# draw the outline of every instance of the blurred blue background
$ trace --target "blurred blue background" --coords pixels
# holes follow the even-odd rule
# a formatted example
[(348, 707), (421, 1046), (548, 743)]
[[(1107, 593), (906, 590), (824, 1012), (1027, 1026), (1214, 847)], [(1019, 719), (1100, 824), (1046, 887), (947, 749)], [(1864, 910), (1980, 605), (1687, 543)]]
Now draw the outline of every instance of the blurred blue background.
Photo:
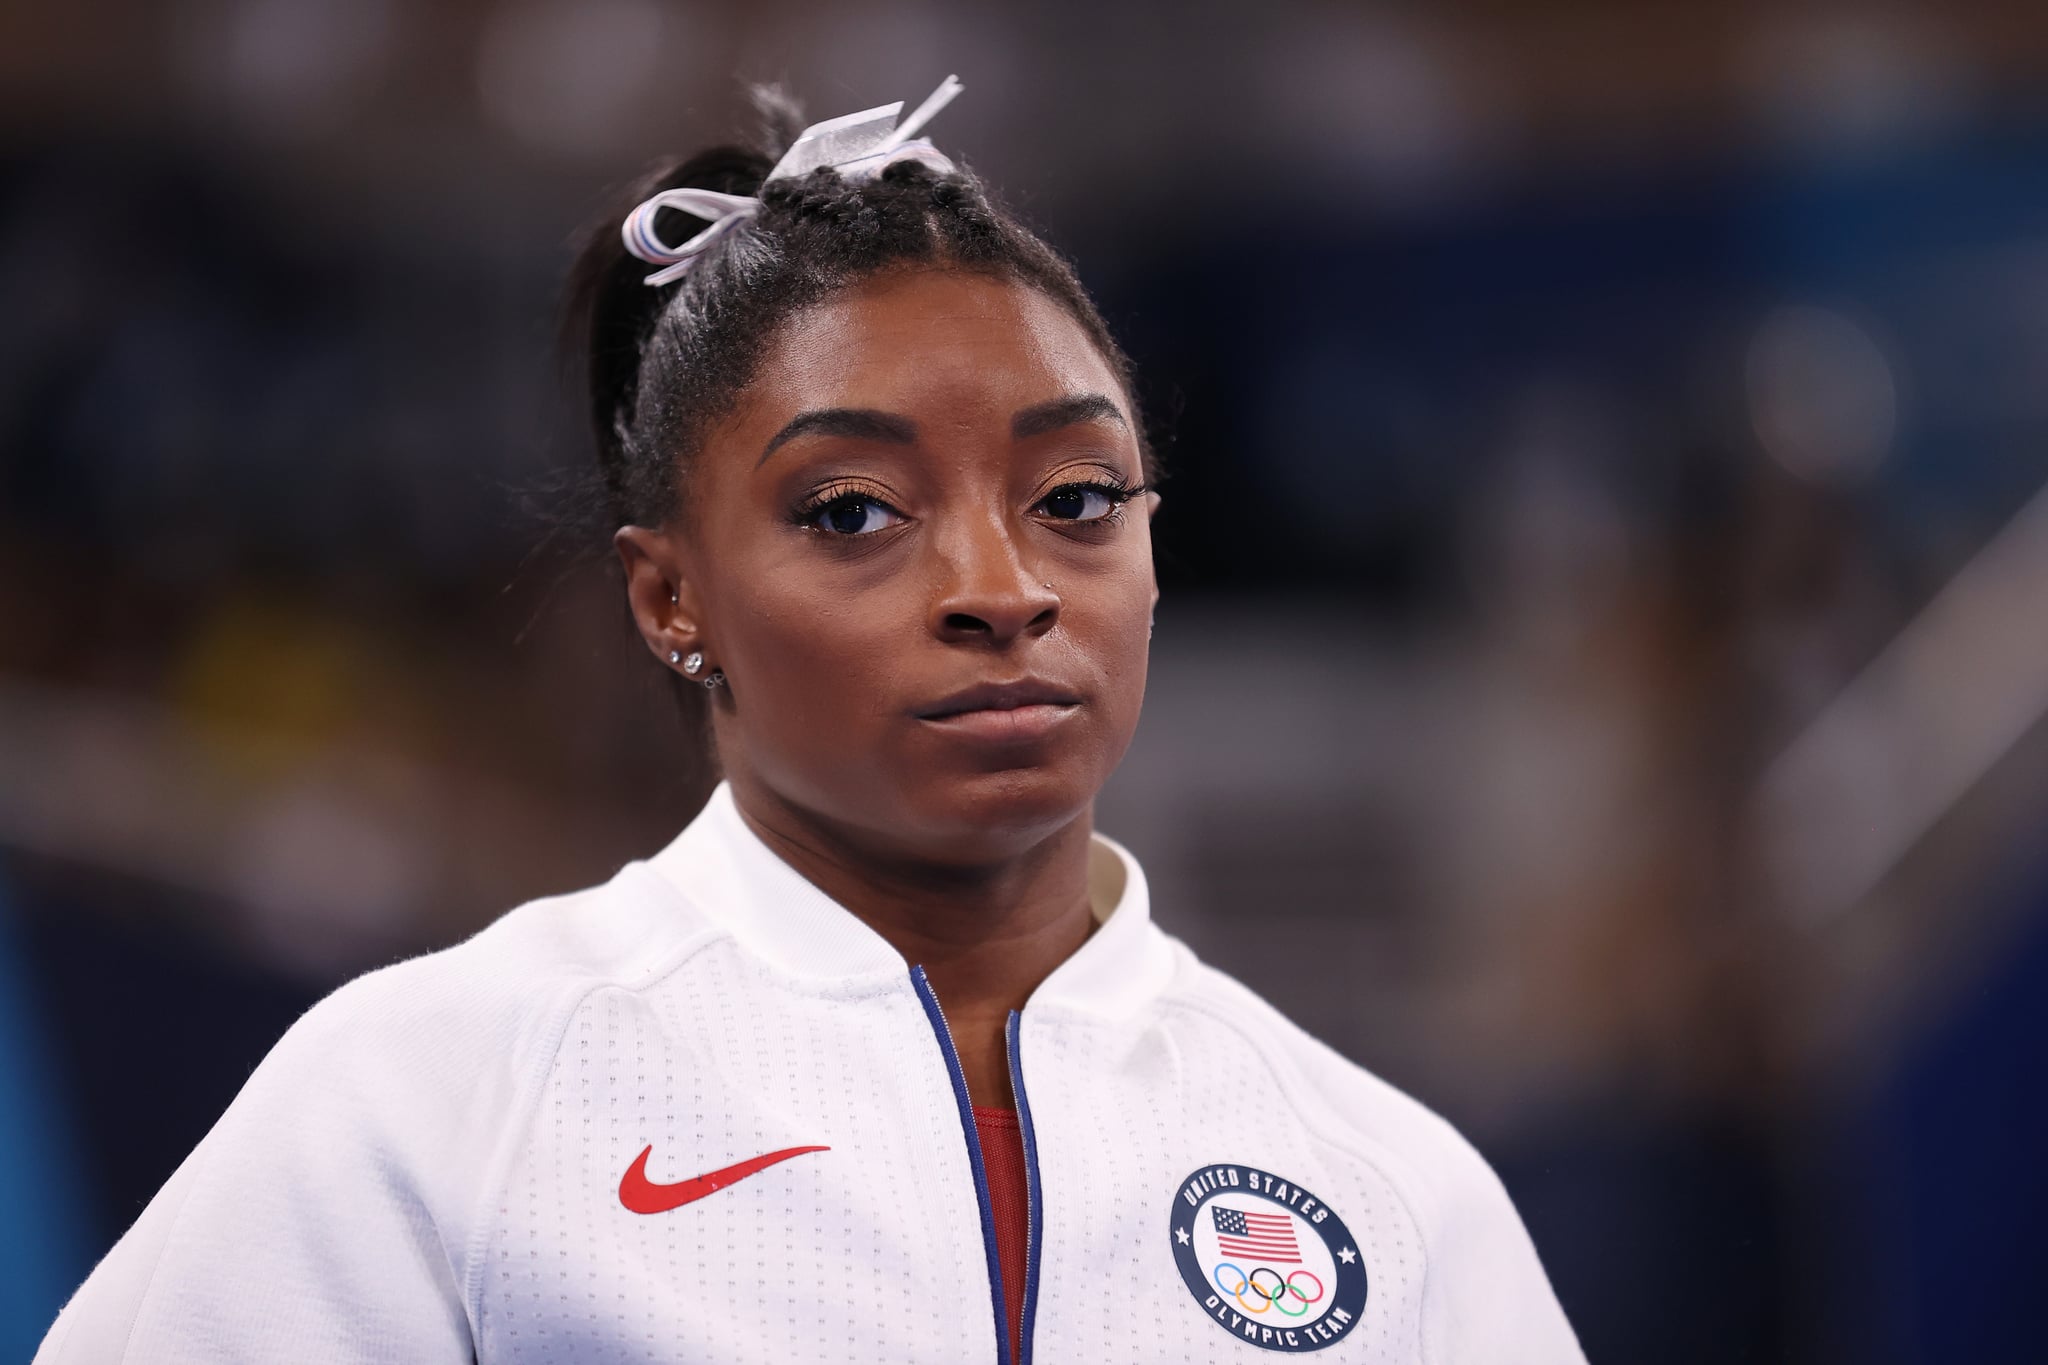
[(348, 975), (464, 936), (519, 900), (596, 881), (688, 820), (706, 779), (593, 546), (563, 546), (551, 490), (583, 455), (548, 350), (573, 229), (643, 164), (745, 127), (740, 78), (785, 78), (820, 118), (966, 81), (936, 132), (1069, 250), (1136, 358), (1171, 475), (1158, 531), (1164, 589), (1146, 723), (1099, 816), (1147, 862), (1166, 927), (1468, 1131), (1507, 1178), (1593, 1361), (2039, 1361), (2032, 1303), (2048, 1277), (2048, 498), (2048, 10), (2018, 5), (1441, 4), (687, 4), (653, 0), (85, 0), (0, 15), (0, 1206), (0, 1359), (25, 1359), (65, 1295), (156, 1190), (296, 1013)]

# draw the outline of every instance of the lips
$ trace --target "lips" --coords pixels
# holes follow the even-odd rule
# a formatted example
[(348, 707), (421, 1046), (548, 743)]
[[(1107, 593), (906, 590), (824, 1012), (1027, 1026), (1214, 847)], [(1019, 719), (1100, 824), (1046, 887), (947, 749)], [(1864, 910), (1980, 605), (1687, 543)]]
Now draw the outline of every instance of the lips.
[(918, 719), (951, 739), (982, 745), (1004, 746), (1034, 744), (1047, 738), (1081, 709), (1081, 698), (1071, 691), (1037, 678), (1012, 682), (983, 684), (965, 689), (916, 712)]
[(1012, 682), (979, 684), (956, 693), (916, 713), (922, 720), (944, 720), (976, 712), (1004, 712), (1030, 707), (1070, 707), (1079, 705), (1081, 698), (1068, 690), (1040, 679), (1029, 678)]

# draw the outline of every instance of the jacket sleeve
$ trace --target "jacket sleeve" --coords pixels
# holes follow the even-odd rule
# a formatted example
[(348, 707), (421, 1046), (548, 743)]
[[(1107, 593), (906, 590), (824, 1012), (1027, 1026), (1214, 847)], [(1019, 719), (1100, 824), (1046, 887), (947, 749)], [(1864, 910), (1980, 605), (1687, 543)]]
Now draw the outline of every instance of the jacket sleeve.
[(1435, 1357), (1449, 1365), (1584, 1365), (1584, 1355), (1558, 1301), (1525, 1226), (1498, 1177), (1481, 1156), (1446, 1124), (1442, 1171), (1447, 1177), (1436, 1201), (1434, 1265), (1424, 1296), (1425, 1339), (1441, 1344)]
[(452, 1365), (474, 1358), (466, 1300), (464, 1235), (510, 1090), (509, 1068), (492, 1068), (484, 1041), (449, 1027), (449, 1008), (421, 1011), (376, 972), (341, 989), (300, 1019), (259, 1066), (231, 1106), (68, 1303), (41, 1347), (34, 1365), (273, 1365), (336, 1365), (393, 1360)]
[(1525, 1226), (1502, 1182), (1480, 1153), (1446, 1120), (1321, 1044), (1307, 1040), (1306, 1058), (1319, 1090), (1351, 1124), (1390, 1157), (1389, 1167), (1420, 1226), (1427, 1264), (1422, 1305), (1424, 1356), (1433, 1365), (1584, 1365), (1584, 1354), (1555, 1294)]

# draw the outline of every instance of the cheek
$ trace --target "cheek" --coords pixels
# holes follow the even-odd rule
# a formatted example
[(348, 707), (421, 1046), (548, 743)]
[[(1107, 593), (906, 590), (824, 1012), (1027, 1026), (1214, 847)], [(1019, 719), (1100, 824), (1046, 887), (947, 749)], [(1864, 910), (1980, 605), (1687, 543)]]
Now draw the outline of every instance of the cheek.
[(726, 652), (734, 675), (750, 695), (776, 698), (783, 710), (802, 715), (859, 712), (863, 701), (876, 701), (874, 682), (890, 675), (908, 645), (914, 644), (914, 616), (907, 613), (901, 590), (828, 591), (806, 582), (806, 576), (787, 571), (767, 576), (761, 587), (743, 594), (729, 618), (739, 622)]
[(1123, 724), (1133, 724), (1144, 688), (1149, 657), (1149, 637), (1155, 581), (1148, 546), (1138, 536), (1129, 552), (1098, 566), (1084, 577), (1077, 576), (1075, 588), (1067, 594), (1063, 623), (1076, 648), (1086, 653), (1101, 683), (1103, 700)]

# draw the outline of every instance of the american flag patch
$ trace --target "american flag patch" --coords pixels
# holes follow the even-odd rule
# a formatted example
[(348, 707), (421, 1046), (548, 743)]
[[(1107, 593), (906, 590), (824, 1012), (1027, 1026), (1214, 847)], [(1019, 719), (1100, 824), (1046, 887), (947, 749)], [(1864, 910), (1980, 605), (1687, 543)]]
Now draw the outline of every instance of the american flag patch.
[(1241, 1256), (1266, 1262), (1299, 1263), (1301, 1259), (1291, 1216), (1284, 1213), (1255, 1213), (1228, 1208), (1218, 1204), (1212, 1210), (1220, 1249), (1226, 1255)]

